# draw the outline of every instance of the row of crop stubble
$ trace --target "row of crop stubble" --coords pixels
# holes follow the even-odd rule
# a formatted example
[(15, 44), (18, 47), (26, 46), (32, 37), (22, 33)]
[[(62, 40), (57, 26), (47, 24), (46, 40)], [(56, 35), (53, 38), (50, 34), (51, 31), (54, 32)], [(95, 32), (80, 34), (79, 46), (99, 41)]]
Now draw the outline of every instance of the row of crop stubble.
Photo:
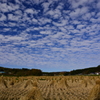
[(4, 76), (0, 77), (0, 100), (100, 100), (100, 76), (38, 76), (20, 77), (2, 77)]

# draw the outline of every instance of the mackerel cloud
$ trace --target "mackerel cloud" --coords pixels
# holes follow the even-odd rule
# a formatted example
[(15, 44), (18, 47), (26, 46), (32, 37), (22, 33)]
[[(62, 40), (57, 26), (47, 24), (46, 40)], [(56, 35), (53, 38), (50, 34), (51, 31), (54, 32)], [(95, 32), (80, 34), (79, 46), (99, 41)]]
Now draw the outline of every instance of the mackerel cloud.
[(41, 68), (42, 70), (55, 68), (53, 69), (56, 70), (70, 70), (72, 69), (98, 65), (100, 60), (100, 33), (99, 35), (100, 29), (100, 0), (27, 0), (4, 0), (0, 1), (0, 64), (6, 66), (12, 66), (17, 67), (15, 66), (33, 68), (31, 67), (37, 68)]

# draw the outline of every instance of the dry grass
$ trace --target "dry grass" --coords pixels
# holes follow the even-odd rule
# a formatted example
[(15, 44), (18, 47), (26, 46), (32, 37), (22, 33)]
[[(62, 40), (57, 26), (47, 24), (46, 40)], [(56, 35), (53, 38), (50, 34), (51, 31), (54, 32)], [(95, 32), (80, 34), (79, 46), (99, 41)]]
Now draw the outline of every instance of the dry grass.
[(47, 76), (35, 77), (29, 76), (31, 77), (0, 77), (0, 100), (100, 100), (100, 76), (52, 76), (54, 77)]
[(89, 100), (100, 100), (100, 80), (98, 80), (97, 79), (96, 84), (91, 91), (89, 96), (88, 99)]
[(21, 97), (20, 100), (44, 100), (41, 94), (41, 93), (37, 87), (33, 87), (31, 90), (31, 91), (28, 92), (27, 95)]

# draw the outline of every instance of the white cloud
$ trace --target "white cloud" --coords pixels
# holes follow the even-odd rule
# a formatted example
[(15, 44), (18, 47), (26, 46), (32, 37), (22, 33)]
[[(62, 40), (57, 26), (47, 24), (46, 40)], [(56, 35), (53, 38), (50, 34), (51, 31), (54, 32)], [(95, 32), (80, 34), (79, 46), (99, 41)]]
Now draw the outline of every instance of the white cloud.
[[(9, 36), (1, 35), (0, 36), (1, 43), (3, 43), (14, 42), (12, 43), (20, 41), (21, 42), (23, 40), (25, 40), (25, 38), (18, 36), (13, 36), (7, 35)], [(19, 45), (20, 45), (20, 44), (19, 43)]]
[(83, 16), (81, 17), (85, 20), (89, 20), (91, 18), (91, 14), (89, 13), (87, 13)]
[(100, 17), (96, 18), (91, 18), (90, 21), (95, 24), (98, 23), (100, 23)]
[(18, 0), (16, 0), (14, 1), (18, 4), (22, 3)]
[(96, 23), (98, 21), (94, 18), (92, 18), (89, 20), (93, 23)]
[(99, 17), (100, 17), (100, 12), (98, 12), (96, 16)]
[(62, 17), (61, 16), (61, 12), (60, 9), (56, 8), (55, 10), (49, 10), (48, 13), (47, 11), (45, 15), (47, 16), (48, 15), (55, 19), (58, 18)]
[(16, 15), (22, 16), (22, 11), (21, 10), (17, 10), (13, 13)]
[(91, 12), (91, 16), (94, 17), (96, 16), (96, 13), (95, 12)]
[(80, 33), (80, 31), (76, 29), (70, 31), (73, 33), (78, 33), (76, 34)]
[(35, 10), (28, 8), (30, 9), (26, 9), (25, 12), (28, 13), (32, 14), (37, 13)]
[(19, 9), (20, 7), (20, 5), (16, 4), (9, 3), (8, 7), (9, 11), (14, 11)]
[(8, 14), (8, 20), (15, 21), (19, 21), (21, 17), (21, 16), (18, 15)]
[[(86, 33), (84, 32), (88, 33), (88, 29), (87, 31), (86, 28), (81, 28), (80, 31), (80, 35)], [(78, 33), (78, 35), (79, 35), (79, 34)]]
[(99, 1), (96, 6), (100, 11), (100, 1)]
[(73, 20), (72, 23), (75, 24), (80, 24), (81, 22), (77, 20)]
[(85, 27), (85, 25), (80, 25), (82, 24), (76, 26), (78, 27), (76, 28), (81, 29)]
[(0, 35), (0, 39), (3, 39), (4, 37), (1, 33)]
[(60, 17), (59, 14), (55, 14), (53, 17), (54, 19), (58, 19)]
[(6, 17), (4, 14), (0, 14), (0, 21), (4, 21), (8, 19)]
[(37, 5), (45, 1), (43, 0), (31, 0), (32, 5), (33, 4), (37, 4)]
[(13, 14), (8, 14), (8, 20), (13, 20), (12, 17), (13, 19)]
[(83, 8), (78, 8), (73, 11), (69, 14), (72, 19), (76, 19), (74, 18), (79, 17), (82, 15), (86, 14), (88, 11), (88, 7), (81, 7)]
[(93, 41), (88, 40), (84, 40), (82, 41), (77, 42), (79, 41), (75, 41), (71, 42), (71, 45), (77, 47), (83, 47), (79, 49), (80, 48), (75, 48), (80, 51), (80, 50), (84, 51), (81, 49), (85, 47), (87, 50), (89, 45), (90, 46), (92, 42)]
[(63, 26), (68, 30), (73, 30), (74, 28), (74, 26), (72, 25), (65, 25), (67, 26)]
[(58, 22), (53, 22), (54, 25), (59, 27), (60, 26), (65, 26), (67, 24), (67, 20), (61, 20), (61, 22), (56, 23)]
[(97, 32), (91, 32), (88, 34), (94, 36), (96, 33)]
[(19, 41), (24, 40), (24, 38), (17, 36), (10, 36), (5, 38), (7, 39), (5, 40), (12, 41), (17, 41), (15, 40)]
[(45, 18), (43, 17), (37, 20), (40, 22), (40, 25), (45, 25), (43, 24), (51, 23), (51, 19)]
[(52, 38), (60, 38), (65, 34), (62, 32), (57, 32), (57, 34), (52, 35)]
[(41, 34), (48, 34), (46, 35), (51, 34), (51, 31), (47, 30), (46, 30), (44, 31), (40, 31)]
[(93, 3), (95, 1), (93, 0), (88, 0), (89, 4)]
[(80, 14), (84, 14), (88, 12), (88, 7), (82, 7), (80, 10)]
[(3, 3), (6, 3), (8, 1), (6, 0), (2, 0)]
[(21, 21), (24, 22), (32, 23), (32, 18), (27, 15), (27, 13), (24, 13), (22, 17)]
[(60, 28), (61, 32), (65, 32), (63, 33), (67, 32), (67, 29), (63, 27), (59, 27), (59, 30)]
[[(86, 6), (84, 5), (88, 4), (88, 0), (69, 0), (70, 3), (72, 8), (74, 8), (74, 9), (79, 7), (80, 6)], [(93, 0), (91, 0), (91, 1), (92, 1)]]
[(8, 3), (0, 3), (0, 11), (4, 13), (17, 10), (18, 8), (19, 10), (19, 5), (15, 5), (11, 3), (7, 4)]
[(38, 20), (34, 18), (32, 19), (33, 23), (37, 24), (38, 22)]
[(59, 4), (56, 9), (62, 10), (64, 6), (64, 4), (63, 3), (59, 3)]
[(52, 51), (63, 51), (63, 49), (61, 48), (54, 47), (53, 46)]
[(3, 30), (3, 32), (7, 32), (11, 30), (11, 28), (3, 28), (2, 32)]
[(49, 10), (49, 7), (50, 3), (46, 2), (45, 1), (42, 5), (44, 9), (44, 13)]
[(77, 9), (74, 11), (70, 13), (71, 18), (76, 18), (78, 15), (79, 17), (80, 11), (79, 7), (78, 9)]
[(7, 5), (6, 3), (0, 3), (0, 11), (3, 12), (8, 12)]
[(52, 10), (49, 11), (45, 14), (47, 15), (51, 15), (51, 16), (55, 14), (56, 13)]
[(12, 27), (16, 26), (16, 23), (12, 22), (9, 22), (7, 25), (7, 26)]

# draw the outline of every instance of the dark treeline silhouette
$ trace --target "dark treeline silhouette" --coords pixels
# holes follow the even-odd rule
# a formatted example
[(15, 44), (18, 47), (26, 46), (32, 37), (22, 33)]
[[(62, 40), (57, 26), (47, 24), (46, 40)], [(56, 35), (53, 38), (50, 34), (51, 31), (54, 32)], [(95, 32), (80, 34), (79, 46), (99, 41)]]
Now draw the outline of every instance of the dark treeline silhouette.
[(41, 76), (42, 75), (42, 71), (39, 69), (29, 69), (25, 68), (19, 69), (15, 68), (17, 69), (13, 68), (8, 68), (0, 67), (0, 71), (1, 75), (5, 75), (14, 76)]
[(43, 72), (39, 69), (30, 69), (24, 68), (20, 69), (14, 68), (10, 68), (0, 67), (0, 75), (11, 76), (43, 76), (41, 75), (46, 76), (52, 76), (61, 75), (59, 76), (65, 75), (63, 76), (72, 75), (85, 75), (98, 72), (100, 73), (100, 65), (96, 66), (98, 67), (92, 67), (83, 69), (79, 69), (73, 70), (69, 72), (68, 71), (58, 72)]
[(100, 65), (96, 66), (98, 67), (92, 67), (83, 69), (79, 69), (71, 71), (70, 70), (70, 75), (83, 74), (81, 75), (89, 74), (93, 73), (100, 72)]

